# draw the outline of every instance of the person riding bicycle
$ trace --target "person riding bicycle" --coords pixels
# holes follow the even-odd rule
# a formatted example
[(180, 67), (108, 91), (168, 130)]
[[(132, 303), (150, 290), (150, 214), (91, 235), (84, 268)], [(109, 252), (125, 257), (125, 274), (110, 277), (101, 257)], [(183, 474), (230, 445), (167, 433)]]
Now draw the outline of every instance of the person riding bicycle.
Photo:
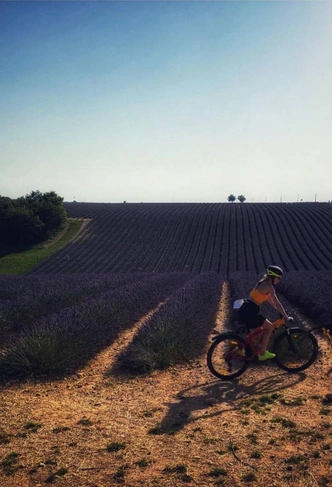
[(263, 331), (258, 352), (258, 359), (261, 361), (274, 358), (276, 355), (268, 351), (267, 348), (273, 329), (273, 324), (264, 316), (260, 312), (260, 305), (264, 302), (269, 302), (275, 309), (281, 313), (286, 320), (293, 319), (288, 316), (284, 308), (277, 297), (275, 290), (275, 286), (280, 280), (283, 274), (283, 271), (279, 266), (271, 265), (267, 267), (264, 277), (258, 281), (250, 293), (248, 299), (245, 300), (239, 309), (238, 314), (238, 319), (240, 323), (244, 324), (249, 328), (263, 327)]

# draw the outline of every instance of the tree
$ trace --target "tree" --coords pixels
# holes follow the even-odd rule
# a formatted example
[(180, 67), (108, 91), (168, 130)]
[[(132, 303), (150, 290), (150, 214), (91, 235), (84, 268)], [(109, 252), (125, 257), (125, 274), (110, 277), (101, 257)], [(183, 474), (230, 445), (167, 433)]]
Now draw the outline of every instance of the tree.
[(0, 196), (0, 243), (13, 245), (18, 244), (32, 244), (41, 242), (52, 236), (62, 228), (67, 218), (67, 214), (63, 204), (63, 198), (56, 194), (54, 191), (43, 193), (37, 190), (23, 197), (12, 200), (7, 197)]
[(227, 199), (228, 199), (229, 202), (233, 202), (237, 199), (236, 198), (233, 194), (230, 194)]
[(9, 210), (7, 209), (13, 206), (11, 198), (3, 196), (0, 195), (0, 213), (4, 211)]
[(246, 199), (247, 198), (243, 195), (240, 195), (237, 197), (238, 201), (240, 201), (242, 204)]
[(16, 200), (20, 205), (37, 205), (42, 202), (48, 202), (54, 205), (58, 206), (62, 206), (63, 202), (63, 198), (59, 196), (56, 192), (52, 191), (44, 193), (42, 193), (38, 190), (36, 191), (32, 191), (29, 195), (28, 193), (25, 197), (21, 197)]
[(45, 225), (43, 234), (43, 238), (48, 238), (58, 231), (62, 227), (66, 220), (67, 216), (65, 208), (61, 205), (55, 204), (50, 201), (46, 199), (41, 201), (34, 209), (34, 213), (43, 223)]
[(40, 241), (45, 226), (38, 216), (34, 215), (32, 211), (23, 207), (10, 207), (5, 215), (5, 218), (1, 218), (1, 242), (8, 244), (17, 244), (21, 245), (30, 244)]

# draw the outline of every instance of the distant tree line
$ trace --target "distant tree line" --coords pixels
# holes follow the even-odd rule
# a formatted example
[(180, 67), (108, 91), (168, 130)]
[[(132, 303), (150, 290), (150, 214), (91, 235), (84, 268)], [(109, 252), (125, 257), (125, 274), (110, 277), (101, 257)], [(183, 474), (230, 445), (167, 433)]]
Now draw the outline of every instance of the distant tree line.
[(227, 198), (229, 202), (234, 202), (236, 199), (242, 203), (246, 200), (246, 197), (244, 195), (240, 195), (236, 197), (235, 195), (231, 194)]
[(59, 231), (64, 225), (67, 219), (67, 213), (63, 205), (63, 198), (53, 191), (42, 193), (38, 190), (32, 192), (26, 196), (15, 199), (0, 195), (0, 244), (18, 245), (37, 244), (51, 237)]

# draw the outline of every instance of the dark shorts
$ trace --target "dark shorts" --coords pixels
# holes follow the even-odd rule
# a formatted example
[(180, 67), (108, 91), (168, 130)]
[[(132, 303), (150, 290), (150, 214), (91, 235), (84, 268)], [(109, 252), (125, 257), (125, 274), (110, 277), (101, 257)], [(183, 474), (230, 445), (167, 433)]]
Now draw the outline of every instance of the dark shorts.
[(263, 324), (266, 319), (263, 315), (259, 313), (261, 308), (256, 304), (251, 301), (247, 300), (246, 299), (239, 309), (238, 314), (238, 320), (240, 324), (244, 324), (249, 328), (255, 328), (263, 325)]

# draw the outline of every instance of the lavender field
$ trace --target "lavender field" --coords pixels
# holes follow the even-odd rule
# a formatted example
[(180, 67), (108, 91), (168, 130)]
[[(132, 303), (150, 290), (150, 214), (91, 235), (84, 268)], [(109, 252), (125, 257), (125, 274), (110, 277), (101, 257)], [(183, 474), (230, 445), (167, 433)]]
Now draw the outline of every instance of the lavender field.
[(69, 244), (33, 270), (32, 274), (72, 274), (130, 272), (192, 272), (197, 273), (211, 271), (227, 276), (236, 271), (260, 273), (269, 263), (277, 263), (287, 271), (296, 270), (332, 270), (332, 203), (246, 203), (242, 204), (216, 203), (143, 203), (139, 204), (65, 203), (69, 217), (91, 219), (80, 234)]
[[(72, 242), (28, 274), (20, 276), (0, 276), (0, 379), (70, 374), (81, 368), (98, 353), (110, 345), (126, 330), (136, 330), (132, 342), (118, 358), (117, 367), (138, 372), (161, 368), (203, 356), (219, 312), (232, 317), (232, 304), (235, 299), (245, 298), (268, 264), (279, 264), (286, 272), (278, 287), (278, 293), (288, 313), (297, 317), (306, 316), (317, 326), (332, 322), (331, 287), (332, 283), (331, 204), (101, 204), (67, 203), (69, 217), (91, 219)], [(277, 317), (271, 307), (265, 310), (270, 320)], [(222, 326), (233, 326), (231, 320)]]
[[(57, 275), (1, 276), (0, 281), (0, 379), (46, 376), (60, 376), (73, 373), (81, 368), (98, 353), (113, 343), (126, 330), (139, 326), (128, 348), (119, 355), (116, 366), (132, 372), (147, 372), (156, 368), (163, 368), (203, 356), (209, 343), (209, 337), (215, 326), (218, 312), (223, 311), (227, 317), (232, 313), (233, 300), (245, 297), (259, 276), (252, 272), (236, 272), (227, 278), (220, 273), (210, 272), (202, 273), (170, 272), (166, 273), (124, 273), (104, 275)], [(331, 296), (332, 271), (294, 271), (287, 274), (278, 287), (280, 298), (289, 313), (300, 319), (302, 313), (311, 318), (317, 326), (331, 322), (332, 311)], [(266, 310), (268, 318), (275, 319), (276, 315), (271, 307)], [(232, 321), (220, 325), (226, 328)], [(226, 300), (224, 292), (230, 296)]]

